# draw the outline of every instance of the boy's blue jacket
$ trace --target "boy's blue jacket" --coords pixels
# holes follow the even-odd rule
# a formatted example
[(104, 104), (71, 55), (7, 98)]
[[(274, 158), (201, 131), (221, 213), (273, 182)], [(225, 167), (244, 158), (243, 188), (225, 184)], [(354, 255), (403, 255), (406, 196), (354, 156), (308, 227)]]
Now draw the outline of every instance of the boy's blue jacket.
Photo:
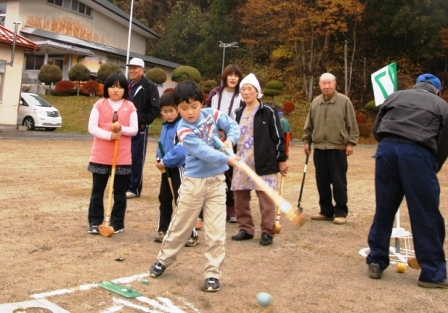
[(159, 140), (162, 144), (162, 146), (165, 154), (163, 158), (161, 152), (157, 146), (156, 156), (157, 160), (161, 159), (165, 167), (170, 168), (182, 167), (185, 166), (186, 155), (186, 151), (182, 146), (177, 139), (176, 135), (177, 129), (181, 119), (180, 115), (177, 119), (172, 122), (166, 122), (162, 123), (162, 127), (161, 134)]
[(187, 152), (186, 162), (184, 176), (196, 178), (202, 178), (214, 176), (224, 172), (228, 170), (227, 162), (229, 157), (224, 152), (220, 151), (213, 138), (216, 135), (219, 139), (218, 129), (222, 129), (226, 134), (227, 139), (231, 140), (235, 146), (240, 136), (240, 128), (238, 124), (226, 114), (219, 111), (213, 108), (203, 108), (199, 117), (194, 123), (190, 123), (182, 119), (178, 128), (178, 137)]

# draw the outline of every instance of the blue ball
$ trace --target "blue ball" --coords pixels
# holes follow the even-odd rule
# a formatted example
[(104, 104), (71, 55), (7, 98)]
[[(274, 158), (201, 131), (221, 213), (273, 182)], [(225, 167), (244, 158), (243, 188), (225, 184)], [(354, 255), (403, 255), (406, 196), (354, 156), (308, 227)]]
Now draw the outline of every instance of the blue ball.
[(257, 294), (257, 300), (259, 305), (264, 306), (269, 306), (271, 304), (272, 300), (272, 296), (268, 293), (264, 292), (261, 292)]

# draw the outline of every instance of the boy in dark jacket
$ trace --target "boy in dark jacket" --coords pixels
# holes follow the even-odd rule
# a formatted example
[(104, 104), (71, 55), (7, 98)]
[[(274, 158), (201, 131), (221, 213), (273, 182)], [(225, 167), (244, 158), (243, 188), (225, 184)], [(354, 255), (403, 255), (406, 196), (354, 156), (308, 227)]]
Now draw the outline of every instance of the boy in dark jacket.
[[(178, 196), (178, 190), (180, 186), (184, 170), (186, 156), (186, 152), (182, 145), (180, 145), (177, 135), (177, 128), (181, 118), (174, 103), (173, 93), (165, 93), (160, 99), (159, 107), (165, 121), (162, 125), (161, 134), (159, 140), (159, 145), (156, 154), (156, 166), (162, 173), (159, 197), (160, 204), (159, 208), (160, 214), (157, 235), (154, 240), (157, 242), (162, 242), (170, 223), (173, 211), (173, 198), (176, 203)], [(192, 233), (186, 245), (191, 247), (196, 245), (200, 242), (196, 231), (193, 227)]]

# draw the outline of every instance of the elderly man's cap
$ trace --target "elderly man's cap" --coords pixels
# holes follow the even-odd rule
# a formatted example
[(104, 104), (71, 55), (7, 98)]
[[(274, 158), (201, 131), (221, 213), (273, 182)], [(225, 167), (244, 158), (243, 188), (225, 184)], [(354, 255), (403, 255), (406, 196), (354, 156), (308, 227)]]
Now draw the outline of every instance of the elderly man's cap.
[(145, 66), (144, 61), (142, 59), (138, 58), (134, 58), (127, 64), (125, 65), (128, 66), (139, 66), (144, 68)]
[(431, 84), (437, 89), (440, 91), (441, 89), (441, 83), (439, 79), (435, 76), (431, 74), (427, 73), (419, 76), (418, 77), (416, 81), (416, 83), (423, 82), (427, 82)]

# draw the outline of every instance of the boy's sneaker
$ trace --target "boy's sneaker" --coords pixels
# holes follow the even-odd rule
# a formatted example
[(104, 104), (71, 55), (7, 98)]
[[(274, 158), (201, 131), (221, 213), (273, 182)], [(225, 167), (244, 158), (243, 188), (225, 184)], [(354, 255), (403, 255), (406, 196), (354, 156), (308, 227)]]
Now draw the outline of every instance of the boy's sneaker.
[(154, 240), (156, 242), (162, 242), (165, 235), (165, 232), (161, 231), (160, 230), (157, 234), (157, 235)]
[(205, 279), (204, 290), (204, 291), (211, 292), (215, 292), (220, 290), (220, 283), (219, 279), (213, 277), (209, 277)]
[(167, 267), (163, 265), (159, 262), (157, 261), (151, 266), (150, 271), (150, 276), (154, 278), (160, 277), (164, 272), (166, 268)]
[(232, 206), (227, 206), (226, 209), (226, 213), (227, 219), (226, 217), (227, 222), (231, 223), (235, 223), (237, 222), (235, 208)]
[(199, 245), (199, 237), (197, 236), (191, 236), (188, 240), (186, 244), (184, 245), (187, 247), (193, 247), (197, 245), (198, 243)]
[(98, 226), (96, 225), (91, 225), (88, 231), (88, 233), (93, 234), (99, 234)]
[(115, 230), (114, 231), (115, 235), (117, 233), (122, 233), (126, 230), (123, 228)]

